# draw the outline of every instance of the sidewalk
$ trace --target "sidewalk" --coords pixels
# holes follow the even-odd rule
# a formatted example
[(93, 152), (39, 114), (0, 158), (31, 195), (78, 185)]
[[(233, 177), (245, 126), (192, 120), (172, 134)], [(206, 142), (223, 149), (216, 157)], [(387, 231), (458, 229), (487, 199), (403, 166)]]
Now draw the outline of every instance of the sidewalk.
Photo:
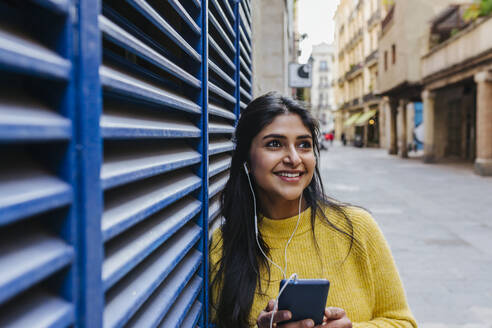
[(473, 173), (471, 164), (448, 163), (444, 164), (424, 164), (419, 158), (402, 159), (387, 154), (386, 150), (335, 146), (321, 153), (321, 171), (327, 193), (340, 200), (363, 206), (371, 212), (380, 225), (391, 247), (405, 286), (411, 308), (421, 328), (473, 328), (492, 327), (492, 177), (479, 177)]

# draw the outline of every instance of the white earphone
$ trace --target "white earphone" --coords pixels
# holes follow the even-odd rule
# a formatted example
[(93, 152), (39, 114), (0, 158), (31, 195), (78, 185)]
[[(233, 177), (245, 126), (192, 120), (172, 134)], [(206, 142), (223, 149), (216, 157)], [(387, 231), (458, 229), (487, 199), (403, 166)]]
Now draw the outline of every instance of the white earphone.
[[(284, 251), (284, 269), (283, 269), (266, 255), (259, 242), (258, 237), (258, 225), (257, 212), (256, 199), (254, 191), (251, 180), (249, 174), (249, 172), (246, 161), (243, 165), (248, 181), (253, 198), (254, 207), (255, 233), (256, 241), (259, 248), (262, 254), (269, 262), (280, 270), (283, 275), (284, 279), (287, 279), (286, 275), (287, 267), (287, 249), (296, 232), (300, 222), (301, 212), (301, 208), (302, 192), (299, 199), (299, 205), (298, 218), (296, 226), (292, 234), (286, 244)], [(279, 293), (275, 301), (274, 307), (270, 321), (270, 328), (274, 327), (273, 326), (273, 320), (274, 316), (278, 309), (278, 300), (280, 296), (291, 280), (297, 279), (297, 274), (293, 273), (288, 279)]]

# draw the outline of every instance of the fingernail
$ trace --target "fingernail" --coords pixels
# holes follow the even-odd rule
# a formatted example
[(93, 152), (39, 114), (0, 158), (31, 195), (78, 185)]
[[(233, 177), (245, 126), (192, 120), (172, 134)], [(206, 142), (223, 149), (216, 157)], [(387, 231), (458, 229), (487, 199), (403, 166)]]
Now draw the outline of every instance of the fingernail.
[(308, 327), (314, 327), (314, 322), (311, 320), (309, 320), (306, 322), (307, 326)]

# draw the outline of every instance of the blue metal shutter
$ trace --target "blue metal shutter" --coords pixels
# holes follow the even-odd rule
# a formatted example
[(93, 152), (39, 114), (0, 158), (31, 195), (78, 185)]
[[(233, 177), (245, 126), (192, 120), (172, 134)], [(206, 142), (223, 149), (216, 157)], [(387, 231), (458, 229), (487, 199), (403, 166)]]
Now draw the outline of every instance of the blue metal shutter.
[(102, 281), (105, 297), (103, 327), (177, 327), (184, 323), (195, 325), (200, 317), (202, 304), (198, 298), (203, 286), (202, 253), (201, 195), (202, 179), (201, 174), (202, 156), (200, 152), (203, 133), (201, 123), (202, 108), (201, 53), (201, 5), (199, 1), (103, 0), (99, 26), (103, 35), (103, 62), (99, 72), (103, 89), (103, 112), (100, 123), (104, 143), (103, 164), (101, 170), (101, 183), (104, 190), (104, 210), (101, 220), (101, 229), (104, 242), (104, 260), (102, 268)]
[(75, 324), (75, 242), (74, 169), (75, 148), (73, 127), (74, 105), (70, 100), (74, 94), (74, 76), (71, 28), (72, 22), (69, 14), (70, 0), (61, 1), (0, 1), (0, 327), (63, 327)]
[(244, 109), (248, 103), (252, 100), (252, 59), (251, 36), (251, 6), (249, 0), (244, 0), (240, 2), (238, 7), (240, 20), (239, 29), (240, 36), (239, 43), (240, 54), (239, 58), (240, 72), (239, 70), (240, 79), (239, 77), (240, 95), (240, 109)]
[(209, 230), (209, 237), (220, 224), (219, 212), (220, 204), (220, 192), (224, 188), (229, 176), (229, 169), (231, 162), (231, 152), (234, 147), (232, 140), (236, 118), (236, 107), (237, 103), (236, 90), (236, 66), (235, 59), (237, 51), (235, 44), (237, 35), (235, 28), (237, 18), (228, 0), (208, 0), (208, 106), (209, 120), (208, 124), (209, 142), (208, 152), (209, 156), (208, 173), (209, 180), (208, 185), (209, 206), (208, 210)]

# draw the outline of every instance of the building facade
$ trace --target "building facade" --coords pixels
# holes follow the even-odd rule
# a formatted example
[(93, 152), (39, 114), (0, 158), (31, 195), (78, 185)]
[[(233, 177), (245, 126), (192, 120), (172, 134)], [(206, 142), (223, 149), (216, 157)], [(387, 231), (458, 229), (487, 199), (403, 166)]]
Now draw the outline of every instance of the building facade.
[(492, 39), (490, 35), (492, 28), (492, 19), (491, 15), (466, 23), (462, 19), (463, 6), (451, 5), (433, 19), (429, 49), (422, 58), (422, 75), (425, 130), (424, 162), (435, 162), (451, 158), (474, 163), (475, 172), (480, 175), (492, 175)]
[(384, 131), (385, 138), (384, 147), (388, 149), (390, 154), (398, 154), (402, 157), (407, 157), (409, 148), (414, 144), (414, 126), (415, 108), (419, 108), (422, 100), (421, 95), (422, 88), (421, 81), (421, 56), (425, 53), (428, 46), (429, 34), (429, 23), (434, 16), (449, 4), (452, 0), (438, 0), (434, 1), (416, 0), (395, 0), (382, 3), (383, 12), (383, 18), (381, 22), (381, 30), (379, 39), (378, 82), (379, 95), (384, 96), (383, 108), (385, 114)]
[(380, 99), (377, 95), (378, 57), (379, 57), (378, 40), (382, 11), (379, 0), (358, 1), (348, 0), (342, 0), (339, 5), (335, 14), (335, 43), (337, 74), (335, 82), (335, 98), (337, 110), (335, 116), (336, 138), (340, 139), (343, 135), (345, 139), (359, 146), (379, 146), (381, 142), (381, 126)]
[(288, 66), (289, 62), (293, 61), (297, 48), (295, 36), (295, 4), (294, 0), (272, 0), (270, 1), (252, 1), (252, 35), (254, 35), (252, 45), (252, 60), (255, 64), (253, 66), (253, 96), (255, 97), (271, 91), (276, 91), (285, 95), (292, 95), (292, 91), (288, 86)]
[(313, 114), (320, 122), (320, 128), (322, 132), (329, 132), (334, 130), (334, 116), (333, 112), (335, 108), (334, 89), (333, 85), (335, 56), (333, 46), (326, 43), (322, 43), (318, 45), (314, 45), (312, 51), (309, 62), (312, 66), (312, 86), (310, 89), (310, 107)]

